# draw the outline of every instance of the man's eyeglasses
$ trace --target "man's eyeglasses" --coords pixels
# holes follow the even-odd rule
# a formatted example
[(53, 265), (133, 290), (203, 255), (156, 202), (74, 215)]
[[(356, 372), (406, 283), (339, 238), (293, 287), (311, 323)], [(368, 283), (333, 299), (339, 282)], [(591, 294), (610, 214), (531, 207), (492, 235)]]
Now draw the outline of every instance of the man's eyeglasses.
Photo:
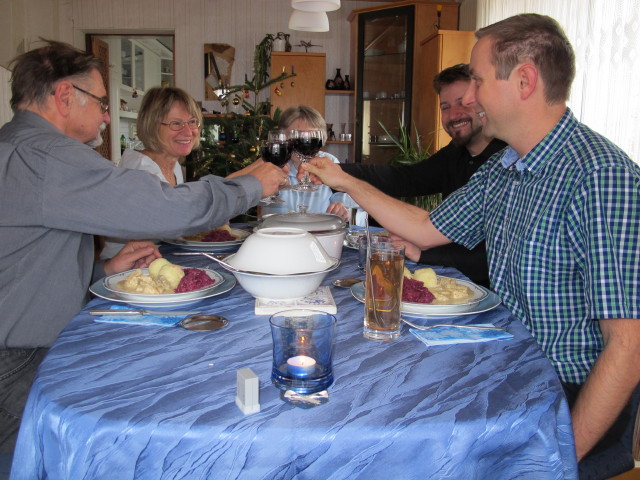
[(91, 97), (99, 102), (101, 109), (103, 114), (107, 112), (109, 107), (108, 100), (106, 96), (101, 98), (73, 84), (72, 85), (73, 87), (79, 91)]
[(162, 126), (163, 125), (169, 126), (170, 129), (174, 131), (179, 131), (183, 129), (186, 124), (191, 129), (198, 129), (200, 126), (200, 122), (196, 119), (191, 119), (186, 122), (180, 121), (175, 120), (167, 123), (161, 122)]

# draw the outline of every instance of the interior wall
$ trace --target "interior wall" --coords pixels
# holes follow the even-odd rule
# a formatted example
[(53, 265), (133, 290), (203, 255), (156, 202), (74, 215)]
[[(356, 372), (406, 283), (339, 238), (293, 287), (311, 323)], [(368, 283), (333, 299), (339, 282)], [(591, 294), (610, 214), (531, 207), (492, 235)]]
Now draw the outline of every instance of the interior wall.
[[(280, 31), (290, 33), (294, 51), (304, 51), (303, 47), (296, 46), (302, 40), (321, 45), (308, 51), (327, 53), (326, 77), (333, 77), (337, 68), (341, 68), (343, 76), (351, 73), (350, 56), (350, 23), (346, 20), (351, 10), (379, 4), (379, 2), (359, 1), (343, 1), (341, 10), (328, 13), (331, 31), (324, 33), (288, 31), (288, 21), (291, 11), (290, 0), (31, 0), (0, 0), (0, 8), (7, 14), (0, 17), (0, 65), (6, 66), (14, 56), (37, 46), (39, 37), (66, 41), (84, 49), (86, 33), (171, 33), (175, 35), (176, 85), (186, 90), (198, 101), (204, 99), (203, 43), (228, 43), (236, 48), (236, 57), (233, 69), (232, 84), (243, 83), (245, 74), (252, 77), (254, 48), (268, 32), (274, 34)], [(339, 122), (348, 116), (347, 102), (328, 100), (325, 116), (328, 122)], [(202, 102), (207, 109), (220, 108), (218, 102)]]

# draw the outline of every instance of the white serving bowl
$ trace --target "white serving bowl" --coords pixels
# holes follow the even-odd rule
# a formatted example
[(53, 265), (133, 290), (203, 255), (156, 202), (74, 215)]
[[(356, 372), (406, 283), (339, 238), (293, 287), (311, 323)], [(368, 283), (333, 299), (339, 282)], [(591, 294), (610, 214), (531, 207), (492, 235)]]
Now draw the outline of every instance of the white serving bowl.
[(266, 216), (256, 231), (265, 228), (297, 228), (302, 229), (314, 235), (329, 255), (337, 259), (341, 259), (343, 243), (348, 227), (347, 223), (340, 217), (332, 214), (314, 213), (308, 213), (297, 213), (275, 214)]
[[(338, 267), (339, 263), (337, 261), (325, 270), (311, 273), (295, 275), (276, 275), (260, 274), (244, 272), (237, 272), (222, 266), (234, 275), (241, 286), (250, 294), (255, 298), (268, 299), (290, 299), (301, 298), (314, 292), (320, 285), (328, 273)], [(227, 257), (226, 261), (231, 262), (236, 254)]]
[(228, 257), (225, 261), (234, 267), (243, 270), (274, 275), (282, 275), (307, 272), (319, 272), (324, 271), (338, 263), (338, 259), (329, 255), (313, 235), (301, 229), (291, 228), (266, 228), (258, 230), (247, 238), (236, 254)]

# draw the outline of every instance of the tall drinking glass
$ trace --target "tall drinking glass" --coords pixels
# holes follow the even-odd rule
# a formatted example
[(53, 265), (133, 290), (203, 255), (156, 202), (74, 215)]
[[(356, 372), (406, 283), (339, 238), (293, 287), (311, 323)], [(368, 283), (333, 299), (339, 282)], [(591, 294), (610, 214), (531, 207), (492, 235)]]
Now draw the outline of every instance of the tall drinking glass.
[(381, 243), (377, 244), (371, 243), (368, 248), (367, 265), (365, 276), (365, 308), (363, 337), (378, 340), (389, 341), (399, 337), (401, 327), (400, 312), (402, 297), (402, 287), (404, 263), (404, 246), (398, 247), (390, 243)]
[[(319, 129), (310, 129), (306, 130), (291, 130), (290, 135), (293, 145), (294, 152), (301, 158), (302, 163), (306, 163), (317, 155), (323, 143), (324, 133)], [(311, 192), (318, 190), (310, 181), (309, 175), (305, 173), (300, 183), (291, 187), (292, 190)]]

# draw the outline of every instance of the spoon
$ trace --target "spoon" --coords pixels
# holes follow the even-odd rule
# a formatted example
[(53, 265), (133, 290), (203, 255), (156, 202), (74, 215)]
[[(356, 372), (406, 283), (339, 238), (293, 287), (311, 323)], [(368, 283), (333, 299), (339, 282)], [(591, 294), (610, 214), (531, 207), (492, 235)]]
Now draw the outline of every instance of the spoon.
[(342, 279), (337, 279), (332, 282), (333, 285), (337, 287), (346, 288), (350, 288), (354, 285), (362, 282), (362, 280), (357, 278), (340, 278)]
[(183, 328), (194, 331), (213, 331), (221, 329), (228, 325), (228, 320), (222, 316), (211, 314), (201, 314), (197, 315), (193, 315), (185, 318), (178, 324)]
[[(212, 331), (221, 329), (228, 325), (228, 320), (221, 316), (213, 314), (204, 314), (196, 313), (188, 316), (178, 323), (183, 328), (196, 331)], [(167, 316), (176, 316), (193, 313), (185, 311), (159, 311), (131, 309), (118, 310), (110, 309), (93, 309), (88, 312), (92, 315), (113, 315), (117, 316), (121, 315), (126, 316), (150, 315)]]
[(450, 327), (461, 328), (478, 329), (500, 331), (506, 331), (506, 329), (498, 327), (490, 326), (465, 325), (440, 324), (433, 325), (429, 326), (422, 326), (416, 325), (410, 322), (403, 318), (401, 318), (402, 321), (412, 327), (419, 330), (428, 330), (439, 327)]

